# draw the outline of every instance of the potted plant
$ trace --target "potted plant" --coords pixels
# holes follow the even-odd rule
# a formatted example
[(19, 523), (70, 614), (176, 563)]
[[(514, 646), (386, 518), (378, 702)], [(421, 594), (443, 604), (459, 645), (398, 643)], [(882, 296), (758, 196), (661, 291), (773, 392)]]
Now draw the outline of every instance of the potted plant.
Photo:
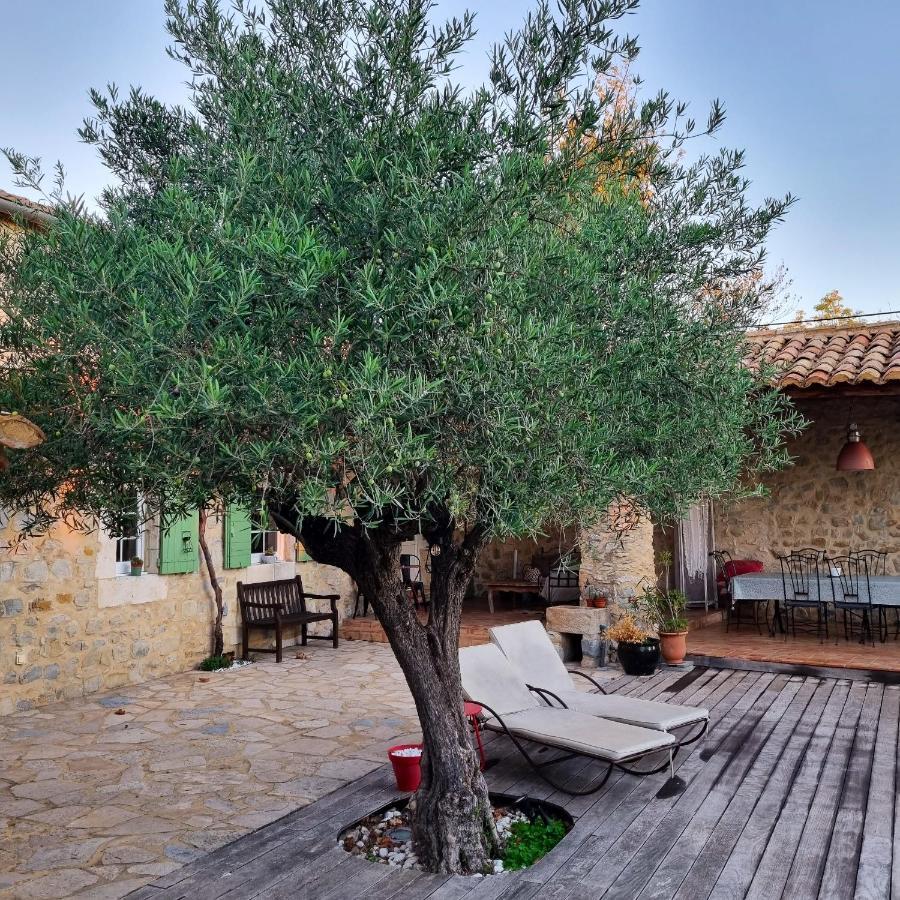
[(688, 631), (688, 623), (686, 615), (687, 599), (683, 592), (669, 588), (669, 576), (671, 557), (670, 552), (662, 552), (659, 558), (664, 570), (663, 582), (665, 587), (661, 589), (654, 587), (645, 587), (641, 604), (645, 617), (655, 625), (660, 638), (662, 654), (668, 665), (679, 665), (684, 662), (686, 651), (686, 638)]
[(143, 566), (143, 558), (135, 556), (130, 559), (130, 576), (139, 576), (142, 574)]
[(263, 563), (271, 564), (277, 562), (278, 560), (277, 554), (273, 551), (268, 551), (263, 554), (262, 559)]
[(665, 590), (645, 588), (644, 603), (653, 610), (660, 641), (663, 658), (670, 665), (679, 665), (684, 662), (686, 651), (686, 638), (688, 631), (688, 624), (685, 612), (687, 600), (684, 594), (677, 590)]
[(600, 588), (588, 582), (584, 588), (584, 594), (585, 604), (587, 607), (601, 609), (606, 608), (608, 599), (605, 593), (602, 592)]
[(617, 642), (617, 654), (625, 674), (640, 676), (653, 674), (658, 666), (660, 657), (660, 642), (646, 629), (640, 626), (631, 613), (622, 616), (606, 630), (606, 637)]

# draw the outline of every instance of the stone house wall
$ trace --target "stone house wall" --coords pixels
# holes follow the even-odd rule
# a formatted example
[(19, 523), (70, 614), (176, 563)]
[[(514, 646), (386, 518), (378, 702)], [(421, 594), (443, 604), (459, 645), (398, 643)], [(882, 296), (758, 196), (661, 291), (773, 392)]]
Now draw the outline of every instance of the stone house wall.
[(485, 595), (487, 582), (513, 579), (514, 552), (518, 550), (518, 579), (522, 578), (524, 568), (530, 566), (532, 558), (538, 556), (556, 557), (577, 550), (575, 530), (554, 530), (536, 539), (525, 538), (491, 542), (483, 550), (473, 575), (471, 591), (475, 596)]
[[(769, 496), (720, 505), (715, 508), (715, 538), (717, 547), (728, 550), (735, 557), (760, 559), (768, 569), (780, 570), (776, 555), (795, 548), (816, 547), (838, 556), (851, 549), (870, 548), (888, 551), (887, 572), (900, 574), (900, 397), (844, 398), (837, 396), (796, 402), (799, 410), (812, 424), (788, 446), (795, 464), (764, 479)], [(866, 472), (840, 472), (835, 469), (837, 456), (845, 441), (850, 404), (863, 438), (875, 457), (876, 470)]]
[[(148, 535), (145, 556), (148, 571), (139, 577), (115, 574), (115, 541), (102, 534), (83, 535), (58, 525), (48, 536), (32, 540), (17, 550), (0, 550), (0, 714), (171, 674), (196, 666), (210, 652), (214, 607), (213, 594), (202, 563), (198, 573), (177, 575), (154, 575), (152, 536)], [(352, 581), (340, 570), (310, 562), (283, 562), (255, 565), (242, 569), (223, 569), (222, 522), (211, 519), (207, 535), (227, 605), (224, 628), (226, 650), (239, 649), (240, 633), (236, 597), (236, 581), (256, 582), (300, 575), (310, 593), (340, 593), (342, 616), (351, 616), (356, 593)], [(293, 538), (279, 536), (279, 560), (295, 559)], [(15, 523), (0, 519), (0, 549), (16, 536)], [(251, 641), (256, 646), (266, 639), (265, 632), (254, 632)], [(329, 623), (317, 624), (310, 631), (330, 629)]]
[(654, 550), (654, 528), (649, 519), (641, 517), (631, 529), (618, 534), (602, 524), (583, 529), (580, 535), (582, 562), (580, 573), (580, 583), (583, 589), (587, 583), (608, 588), (619, 599), (632, 596), (640, 591), (642, 585), (655, 583), (656, 577)]

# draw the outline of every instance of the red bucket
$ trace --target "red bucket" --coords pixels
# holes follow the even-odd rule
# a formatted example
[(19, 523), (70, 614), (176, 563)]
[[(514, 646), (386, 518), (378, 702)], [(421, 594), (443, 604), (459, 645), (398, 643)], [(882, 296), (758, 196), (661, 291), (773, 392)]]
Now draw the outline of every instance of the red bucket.
[(388, 755), (393, 767), (398, 790), (405, 792), (413, 792), (418, 789), (421, 776), (421, 753), (410, 756), (397, 755), (399, 751), (415, 749), (422, 750), (423, 744), (404, 744), (389, 748)]

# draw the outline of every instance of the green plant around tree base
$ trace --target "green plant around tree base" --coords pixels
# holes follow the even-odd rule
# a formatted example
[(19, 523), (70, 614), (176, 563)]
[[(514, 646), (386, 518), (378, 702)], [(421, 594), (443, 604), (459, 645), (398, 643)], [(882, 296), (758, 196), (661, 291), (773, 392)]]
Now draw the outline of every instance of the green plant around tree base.
[(504, 869), (511, 870), (524, 868), (533, 864), (556, 846), (566, 834), (565, 824), (559, 819), (551, 819), (547, 821), (539, 820), (532, 822), (517, 822), (512, 825), (511, 832), (503, 857)]
[(222, 655), (213, 655), (204, 659), (199, 666), (200, 670), (207, 671), (215, 671), (221, 669), (229, 668), (232, 664), (232, 660), (228, 656)]

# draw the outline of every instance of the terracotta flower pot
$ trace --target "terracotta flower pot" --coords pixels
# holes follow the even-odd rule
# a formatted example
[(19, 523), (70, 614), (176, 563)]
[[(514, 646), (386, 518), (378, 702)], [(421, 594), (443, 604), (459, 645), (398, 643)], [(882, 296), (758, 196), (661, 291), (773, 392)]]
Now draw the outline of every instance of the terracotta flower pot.
[(686, 642), (687, 630), (669, 633), (660, 632), (660, 640), (662, 656), (669, 665), (679, 665), (684, 662), (686, 651)]

